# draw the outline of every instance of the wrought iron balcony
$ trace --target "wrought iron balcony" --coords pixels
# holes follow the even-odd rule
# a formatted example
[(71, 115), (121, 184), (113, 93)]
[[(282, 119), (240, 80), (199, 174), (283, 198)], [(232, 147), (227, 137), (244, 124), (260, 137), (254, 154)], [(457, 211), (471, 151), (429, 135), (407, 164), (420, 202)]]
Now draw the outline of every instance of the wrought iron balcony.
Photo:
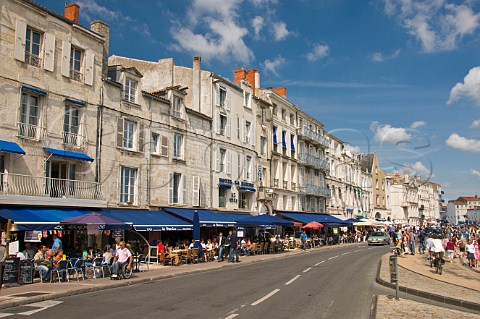
[(31, 65), (36, 67), (40, 67), (42, 62), (42, 60), (38, 55), (32, 54), (28, 52), (26, 52), (25, 55), (25, 62)]
[(63, 143), (67, 145), (72, 146), (78, 147), (80, 148), (85, 146), (85, 137), (82, 135), (74, 133), (64, 131), (63, 134)]
[(330, 197), (331, 195), (331, 190), (328, 188), (322, 187), (315, 185), (310, 184), (306, 184), (304, 189), (304, 193), (305, 193), (308, 195), (321, 196), (326, 197)]
[(25, 196), (35, 196), (40, 197), (63, 198), (82, 199), (91, 200), (104, 200), (101, 189), (100, 183), (85, 181), (62, 179), (43, 177), (39, 177), (24, 175), (5, 173), (0, 173), (0, 195)]
[(330, 170), (330, 166), (327, 160), (325, 159), (321, 159), (307, 153), (300, 153), (299, 156), (299, 160), (305, 164), (319, 168), (325, 171), (329, 171)]
[(17, 124), (18, 132), (18, 136), (22, 138), (30, 139), (35, 140), (43, 140), (45, 137), (45, 128), (38, 125), (29, 124), (25, 123), (18, 122)]
[(283, 189), (288, 189), (288, 181), (283, 181)]
[(329, 139), (323, 136), (312, 130), (306, 126), (304, 126), (299, 128), (298, 133), (300, 137), (306, 138), (314, 143), (322, 145), (328, 148), (330, 144), (330, 143)]

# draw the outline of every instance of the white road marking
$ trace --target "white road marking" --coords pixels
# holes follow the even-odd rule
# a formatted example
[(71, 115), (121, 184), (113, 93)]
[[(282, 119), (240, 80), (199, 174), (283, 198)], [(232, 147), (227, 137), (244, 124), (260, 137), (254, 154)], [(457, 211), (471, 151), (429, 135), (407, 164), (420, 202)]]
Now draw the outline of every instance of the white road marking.
[(256, 301), (251, 304), (251, 306), (254, 306), (259, 304), (269, 298), (275, 294), (279, 291), (280, 291), (280, 289), (276, 289), (274, 290), (265, 296)]
[(7, 313), (0, 313), (0, 318), (2, 318), (14, 315), (15, 314)]
[(224, 319), (231, 319), (239, 315), (237, 314), (232, 314), (227, 317)]
[(62, 303), (64, 301), (47, 300), (45, 301), (38, 302), (36, 303), (28, 304), (28, 306), (32, 307), (36, 307), (47, 308), (55, 306)]
[(343, 253), (342, 255), (346, 255), (350, 253), (351, 252), (345, 252), (347, 253)]
[(300, 277), (302, 276), (300, 275), (298, 275), (296, 276), (287, 282), (286, 281), (285, 285), (289, 285), (290, 284)]
[(310, 267), (306, 269), (302, 272), (305, 273), (312, 269), (311, 267)]
[(328, 260), (330, 260), (338, 257), (338, 255), (333, 257), (328, 258)]
[(317, 266), (325, 262), (326, 261), (323, 261), (319, 262), (316, 264), (314, 265)]

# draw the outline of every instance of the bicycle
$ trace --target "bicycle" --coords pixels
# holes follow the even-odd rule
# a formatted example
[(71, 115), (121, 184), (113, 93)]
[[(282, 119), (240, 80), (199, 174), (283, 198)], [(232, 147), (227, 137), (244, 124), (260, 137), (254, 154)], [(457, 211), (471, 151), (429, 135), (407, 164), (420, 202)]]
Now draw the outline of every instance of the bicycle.
[(433, 262), (435, 267), (435, 272), (441, 275), (443, 271), (443, 265), (445, 264), (445, 260), (443, 258), (443, 253), (439, 252), (437, 253), (435, 253), (435, 257)]

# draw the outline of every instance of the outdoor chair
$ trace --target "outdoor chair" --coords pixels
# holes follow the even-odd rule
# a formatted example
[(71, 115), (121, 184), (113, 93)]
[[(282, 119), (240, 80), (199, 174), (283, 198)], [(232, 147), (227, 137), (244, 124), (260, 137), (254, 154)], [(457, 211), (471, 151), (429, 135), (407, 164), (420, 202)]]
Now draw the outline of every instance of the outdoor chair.
[(184, 264), (188, 264), (188, 261), (192, 261), (190, 262), (193, 263), (193, 259), (192, 255), (193, 249), (188, 249), (186, 253), (181, 256), (181, 261), (184, 262), (186, 263)]
[(136, 269), (141, 272), (145, 272), (144, 271), (142, 268), (143, 265), (145, 265), (147, 269), (148, 270), (149, 270), (148, 259), (148, 257), (147, 257), (142, 254), (140, 254), (136, 259)]
[(191, 249), (192, 253), (191, 251), (192, 257), (192, 261), (193, 263), (198, 262), (200, 261), (198, 253), (199, 253), (199, 249), (198, 248), (195, 248)]
[(250, 254), (252, 255), (256, 255), (258, 252), (258, 245), (257, 243), (253, 243), (250, 250)]
[(112, 270), (114, 257), (112, 256), (107, 262), (103, 262), (102, 260), (102, 270), (104, 277), (107, 270), (108, 272), (108, 276), (112, 274)]
[(258, 251), (259, 254), (263, 254), (264, 247), (265, 243), (263, 242), (261, 242), (259, 246)]
[(53, 280), (53, 275), (56, 274), (59, 282), (60, 283), (62, 278), (62, 274), (65, 274), (65, 277), (67, 281), (69, 281), (68, 270), (68, 265), (69, 261), (67, 260), (61, 260), (59, 261), (58, 262), (58, 268), (53, 268), (51, 271), (50, 278), (50, 282), (54, 281)]
[(93, 266), (90, 267), (93, 269), (93, 277), (95, 278), (100, 277), (96, 275), (98, 274), (99, 276), (101, 272), (102, 278), (106, 277), (104, 275), (104, 274), (102, 262), (103, 262), (103, 258), (102, 257), (98, 257), (93, 260)]
[(79, 258), (71, 258), (70, 261), (70, 266), (68, 269), (69, 274), (75, 273), (77, 281), (79, 281), (79, 273), (83, 274), (82, 275), (83, 280), (85, 280), (85, 278), (83, 268), (83, 260)]

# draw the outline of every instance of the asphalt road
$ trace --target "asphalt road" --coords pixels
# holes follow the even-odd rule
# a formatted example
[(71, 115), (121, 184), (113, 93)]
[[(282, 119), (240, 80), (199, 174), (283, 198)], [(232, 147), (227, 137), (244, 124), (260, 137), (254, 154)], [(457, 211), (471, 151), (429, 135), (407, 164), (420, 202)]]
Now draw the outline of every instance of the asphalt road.
[[(221, 269), (142, 284), (91, 293), (60, 299), (42, 310), (31, 314), (31, 318), (54, 318), (60, 315), (69, 319), (106, 318), (253, 318), (369, 318), (371, 310), (373, 295), (378, 292), (378, 284), (375, 289), (375, 278), (379, 257), (390, 249), (385, 247), (349, 246), (339, 246), (328, 250), (314, 250), (298, 255), (261, 263), (249, 264), (236, 264)], [(11, 309), (10, 313), (19, 313), (31, 308), (25, 306)], [(10, 315), (9, 318), (24, 317), (24, 315)]]

